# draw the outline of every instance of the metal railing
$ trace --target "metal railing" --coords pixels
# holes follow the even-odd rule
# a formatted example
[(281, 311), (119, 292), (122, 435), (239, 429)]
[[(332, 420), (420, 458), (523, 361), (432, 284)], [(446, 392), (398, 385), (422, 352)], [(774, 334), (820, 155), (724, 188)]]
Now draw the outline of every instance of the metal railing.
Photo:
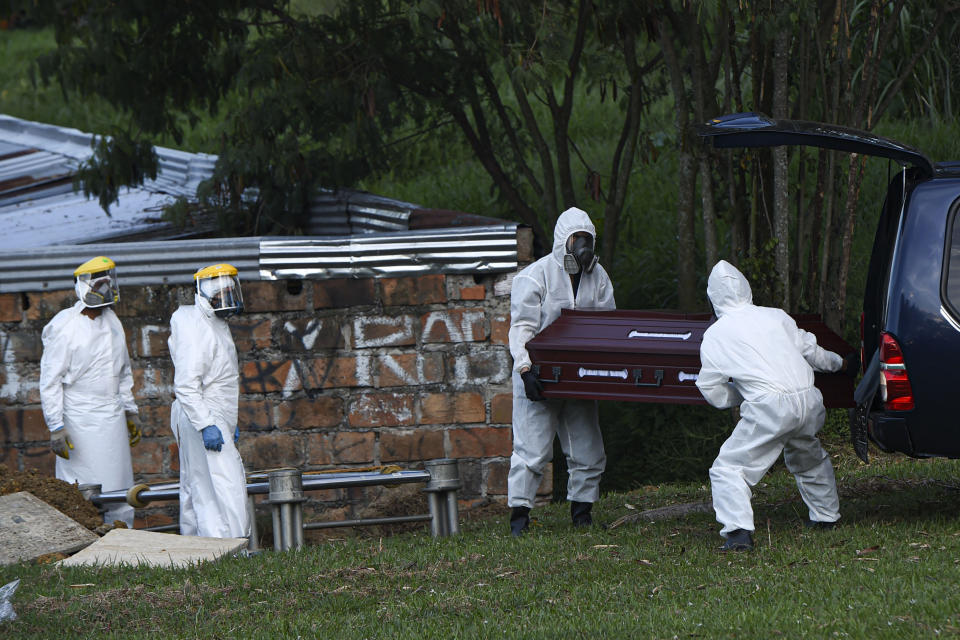
[[(274, 550), (281, 551), (303, 547), (303, 530), (358, 526), (367, 526), (430, 521), (431, 536), (438, 537), (454, 535), (460, 532), (457, 493), (462, 486), (456, 461), (451, 459), (439, 459), (425, 462), (426, 470), (395, 471), (391, 473), (369, 472), (334, 472), (317, 475), (305, 474), (297, 469), (283, 469), (266, 472), (248, 474), (246, 487), (251, 515), (251, 528), (248, 549), (258, 550), (256, 521), (253, 515), (253, 495), (267, 495), (266, 503), (270, 505), (273, 522)], [(388, 486), (408, 483), (425, 483), (424, 491), (428, 494), (429, 514), (425, 514), (303, 523), (304, 492), (317, 490), (366, 486)], [(136, 508), (142, 508), (153, 501), (179, 500), (179, 482), (154, 485), (139, 484), (127, 490), (101, 491), (99, 485), (81, 485), (81, 490), (85, 497), (99, 507), (112, 503), (125, 502)], [(153, 532), (180, 529), (178, 524), (147, 528)]]

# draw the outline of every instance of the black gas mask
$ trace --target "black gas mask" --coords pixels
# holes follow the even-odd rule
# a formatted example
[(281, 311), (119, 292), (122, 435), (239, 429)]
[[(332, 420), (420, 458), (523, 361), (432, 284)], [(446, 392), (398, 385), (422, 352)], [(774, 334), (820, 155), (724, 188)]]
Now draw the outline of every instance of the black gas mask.
[(563, 258), (563, 265), (566, 272), (572, 275), (582, 272), (590, 273), (598, 262), (598, 258), (595, 254), (593, 248), (593, 238), (589, 236), (575, 236), (572, 243), (568, 242), (567, 247), (567, 251)]

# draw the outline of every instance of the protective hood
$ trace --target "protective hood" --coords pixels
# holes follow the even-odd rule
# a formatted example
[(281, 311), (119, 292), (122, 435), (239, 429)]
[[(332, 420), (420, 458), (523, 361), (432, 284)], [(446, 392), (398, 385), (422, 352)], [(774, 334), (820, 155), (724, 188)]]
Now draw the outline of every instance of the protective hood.
[(750, 286), (744, 275), (736, 267), (721, 259), (714, 267), (709, 276), (707, 286), (707, 294), (718, 318), (734, 309), (745, 305), (752, 304), (752, 294)]
[(574, 207), (566, 210), (558, 218), (554, 231), (554, 239), (552, 253), (554, 259), (562, 268), (564, 255), (566, 251), (566, 242), (571, 235), (578, 232), (586, 232), (590, 234), (596, 246), (596, 230), (587, 213), (580, 209)]

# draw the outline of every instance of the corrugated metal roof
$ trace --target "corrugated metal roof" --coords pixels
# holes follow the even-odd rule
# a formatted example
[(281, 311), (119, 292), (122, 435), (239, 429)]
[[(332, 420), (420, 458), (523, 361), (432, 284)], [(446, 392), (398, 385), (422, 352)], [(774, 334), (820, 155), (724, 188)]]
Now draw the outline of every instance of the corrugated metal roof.
[(513, 223), (496, 226), (470, 227), (322, 238), (282, 238), (264, 237), (175, 240), (62, 246), (7, 252), (0, 255), (0, 293), (71, 289), (73, 285), (73, 270), (91, 257), (104, 254), (117, 262), (117, 273), (123, 285), (189, 284), (196, 269), (217, 262), (226, 262), (238, 267), (241, 280), (314, 279), (411, 276), (430, 273), (471, 274), (506, 272), (517, 269), (517, 225)]
[[(82, 244), (144, 238), (186, 238), (208, 235), (215, 230), (212, 216), (187, 229), (177, 229), (162, 220), (162, 209), (177, 197), (194, 198), (198, 184), (212, 175), (217, 158), (213, 155), (156, 147), (159, 169), (157, 178), (135, 188), (122, 190), (118, 203), (111, 205), (109, 215), (102, 211), (97, 201), (88, 199), (73, 190), (73, 175), (80, 164), (91, 156), (95, 136), (72, 129), (28, 121), (0, 114), (0, 220), (5, 232), (0, 238), (0, 250), (68, 244)], [(310, 216), (304, 227), (306, 235), (341, 236), (408, 230), (411, 213), (424, 210), (418, 205), (356, 190), (321, 190), (312, 200)]]
[(409, 217), (414, 210), (420, 209), (419, 205), (396, 200), (360, 191), (342, 189), (338, 190), (324, 190), (311, 200), (311, 217), (304, 231), (310, 236), (326, 236), (347, 235), (395, 231), (406, 231), (409, 227)]
[[(118, 275), (126, 285), (189, 283), (197, 268), (215, 262), (229, 262), (237, 266), (243, 279), (378, 277), (430, 273), (484, 273), (514, 270), (517, 265), (517, 225), (459, 212), (426, 209), (414, 204), (354, 190), (324, 190), (311, 201), (312, 216), (305, 230), (315, 236), (288, 238), (255, 238), (183, 239), (212, 232), (212, 225), (179, 230), (161, 220), (162, 208), (178, 196), (193, 197), (199, 182), (212, 175), (216, 156), (158, 148), (159, 177), (136, 189), (124, 190), (108, 216), (97, 203), (73, 191), (73, 174), (80, 163), (91, 155), (94, 136), (77, 131), (0, 115), (0, 229), (0, 292), (72, 289), (72, 269), (94, 255), (109, 255), (118, 265)], [(127, 239), (148, 239), (143, 242), (117, 242)], [(413, 215), (417, 230), (409, 230)]]
[(203, 224), (187, 230), (177, 229), (160, 218), (161, 209), (179, 196), (193, 196), (200, 181), (211, 175), (217, 157), (163, 148), (156, 148), (159, 164), (158, 178), (136, 188), (122, 190), (117, 203), (111, 205), (108, 216), (95, 200), (89, 200), (73, 190), (73, 175), (82, 162), (91, 156), (94, 136), (72, 129), (28, 121), (0, 114), (0, 224), (5, 231), (0, 237), (0, 251), (65, 244), (84, 244), (147, 234), (163, 237), (178, 237), (207, 234), (214, 229), (214, 224)]
[(304, 278), (317, 279), (414, 275), (429, 273), (488, 273), (514, 270), (517, 266), (517, 224), (506, 224), (497, 226), (467, 227), (352, 236), (348, 238), (263, 238), (260, 248), (260, 279)]
[(24, 251), (7, 252), (0, 256), (0, 293), (30, 291), (73, 289), (73, 271), (78, 266), (96, 255), (106, 255), (116, 262), (118, 278), (123, 285), (190, 284), (194, 273), (200, 268), (216, 262), (226, 262), (236, 266), (242, 280), (259, 280), (259, 237), (243, 238), (178, 240), (144, 242), (114, 243), (47, 247)]

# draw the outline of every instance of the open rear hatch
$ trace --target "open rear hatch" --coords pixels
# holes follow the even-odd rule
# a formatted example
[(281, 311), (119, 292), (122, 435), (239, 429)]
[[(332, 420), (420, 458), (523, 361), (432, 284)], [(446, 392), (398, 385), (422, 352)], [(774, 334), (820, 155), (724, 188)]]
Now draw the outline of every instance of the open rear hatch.
[(903, 166), (914, 166), (928, 176), (934, 176), (935, 170), (933, 162), (919, 150), (892, 140), (865, 131), (816, 122), (792, 120), (776, 120), (759, 113), (748, 112), (722, 116), (695, 127), (697, 134), (709, 140), (715, 148), (790, 146), (810, 146), (891, 159)]

